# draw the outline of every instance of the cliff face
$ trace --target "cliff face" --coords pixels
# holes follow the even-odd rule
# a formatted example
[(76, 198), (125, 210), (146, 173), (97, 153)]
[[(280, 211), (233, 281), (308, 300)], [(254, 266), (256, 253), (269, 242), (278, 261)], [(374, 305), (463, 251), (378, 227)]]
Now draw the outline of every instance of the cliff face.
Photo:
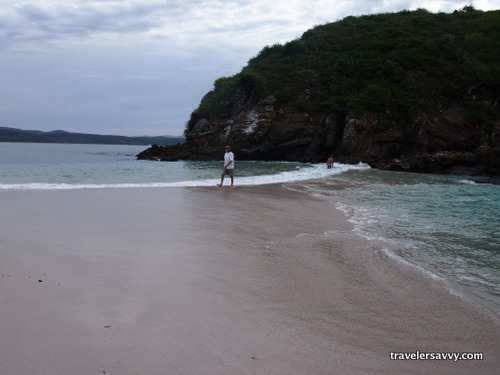
[(495, 176), (500, 176), (500, 121), (496, 121), (494, 128), (489, 132), (465, 122), (463, 108), (453, 107), (438, 113), (422, 113), (410, 123), (392, 123), (383, 130), (379, 124), (385, 119), (369, 114), (359, 118), (331, 113), (314, 115), (298, 112), (290, 108), (277, 108), (273, 105), (275, 98), (271, 96), (223, 120), (199, 119), (188, 133), (185, 144), (180, 146), (153, 147), (140, 154), (139, 158), (163, 160), (220, 160), (224, 145), (230, 144), (240, 160), (270, 160), (316, 162), (324, 162), (332, 153), (337, 161), (349, 163), (365, 162), (376, 168), (392, 170), (432, 173)]
[[(186, 141), (182, 146), (153, 147), (140, 154), (138, 158), (162, 160), (220, 160), (225, 144), (230, 144), (239, 160), (270, 160), (324, 162), (330, 154), (338, 161), (350, 163), (365, 162), (376, 168), (403, 171), (491, 176), (500, 176), (500, 126), (498, 101), (498, 27), (487, 28), (481, 36), (474, 23), (483, 25), (500, 21), (500, 12), (448, 15), (436, 15), (418, 12), (407, 12), (399, 14), (347, 20), (308, 31), (301, 39), (284, 46), (267, 47), (238, 75), (216, 81), (214, 90), (207, 94), (193, 113), (186, 129)], [(415, 25), (424, 44), (437, 55), (423, 57), (400, 48), (411, 42), (419, 46), (409, 28)], [(382, 47), (374, 32), (369, 32), (372, 21), (378, 27), (401, 28), (399, 40), (393, 36)], [(459, 43), (456, 35), (473, 32), (466, 27), (474, 28), (474, 38), (482, 40), (470, 51), (470, 59), (475, 59), (474, 65), (484, 76), (470, 69), (469, 55), (463, 52), (468, 39), (462, 35), (463, 45)], [(429, 35), (418, 25), (423, 22), (434, 26)], [(458, 50), (445, 50), (450, 39)], [(431, 45), (435, 34), (436, 46)], [(351, 30), (359, 30), (359, 36)], [(346, 32), (343, 40), (340, 32)]]
[(213, 155), (220, 159), (220, 150), (224, 144), (231, 144), (239, 159), (248, 160), (318, 161), (322, 159), (326, 149), (331, 149), (334, 143), (325, 144), (324, 135), (326, 127), (325, 123), (332, 123), (321, 119), (316, 119), (305, 113), (299, 113), (290, 108), (276, 108), (273, 104), (276, 100), (272, 95), (255, 104), (247, 107), (227, 119), (211, 121), (207, 119), (199, 119), (191, 129), (188, 136), (189, 146), (196, 153), (206, 157)]

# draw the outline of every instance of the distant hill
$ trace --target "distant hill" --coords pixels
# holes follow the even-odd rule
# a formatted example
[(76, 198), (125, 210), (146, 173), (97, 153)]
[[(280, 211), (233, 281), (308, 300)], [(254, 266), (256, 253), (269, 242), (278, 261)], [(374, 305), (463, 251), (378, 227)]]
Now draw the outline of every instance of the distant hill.
[(6, 127), (0, 127), (0, 142), (16, 142), (39, 143), (57, 143), (80, 144), (102, 144), (125, 145), (149, 145), (153, 144), (162, 145), (175, 145), (184, 143), (184, 136), (162, 136), (150, 137), (144, 136), (136, 137), (132, 137), (113, 135), (101, 135), (93, 134), (75, 133), (58, 130), (47, 132), (36, 130), (24, 130)]

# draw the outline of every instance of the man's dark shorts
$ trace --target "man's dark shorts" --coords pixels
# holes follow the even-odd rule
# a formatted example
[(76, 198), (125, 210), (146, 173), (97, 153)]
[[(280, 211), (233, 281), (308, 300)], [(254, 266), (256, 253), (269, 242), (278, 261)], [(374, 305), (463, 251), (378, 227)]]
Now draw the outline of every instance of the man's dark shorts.
[(228, 169), (229, 168), (225, 168), (223, 171), (223, 174), (226, 175), (233, 176), (234, 174), (234, 168)]

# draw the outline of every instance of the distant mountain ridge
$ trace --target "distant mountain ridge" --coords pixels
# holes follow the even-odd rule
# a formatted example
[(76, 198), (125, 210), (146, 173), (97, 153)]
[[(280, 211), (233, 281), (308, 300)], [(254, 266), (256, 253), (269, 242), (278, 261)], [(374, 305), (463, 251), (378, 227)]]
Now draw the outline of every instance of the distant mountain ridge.
[(144, 136), (133, 137), (114, 135), (101, 135), (69, 132), (61, 130), (56, 130), (47, 132), (36, 130), (25, 130), (7, 127), (0, 127), (0, 142), (16, 142), (39, 143), (56, 143), (79, 144), (100, 144), (133, 145), (149, 145), (153, 144), (162, 145), (175, 145), (184, 143), (184, 136), (156, 136), (152, 137)]

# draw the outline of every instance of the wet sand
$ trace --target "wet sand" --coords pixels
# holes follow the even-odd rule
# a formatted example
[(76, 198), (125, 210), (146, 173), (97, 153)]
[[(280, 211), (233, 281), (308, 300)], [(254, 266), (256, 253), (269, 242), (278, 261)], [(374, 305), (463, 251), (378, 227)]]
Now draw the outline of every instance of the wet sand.
[[(388, 257), (377, 244), (362, 240), (351, 232), (351, 224), (330, 204), (277, 186), (225, 188), (114, 189), (61, 191), (0, 191), (0, 335), (0, 375), (176, 374), (236, 375), (241, 374), (496, 374), (499, 366), (498, 351), (500, 341), (498, 317), (450, 293), (442, 283)], [(390, 360), (390, 352), (481, 352), (483, 361)]]

